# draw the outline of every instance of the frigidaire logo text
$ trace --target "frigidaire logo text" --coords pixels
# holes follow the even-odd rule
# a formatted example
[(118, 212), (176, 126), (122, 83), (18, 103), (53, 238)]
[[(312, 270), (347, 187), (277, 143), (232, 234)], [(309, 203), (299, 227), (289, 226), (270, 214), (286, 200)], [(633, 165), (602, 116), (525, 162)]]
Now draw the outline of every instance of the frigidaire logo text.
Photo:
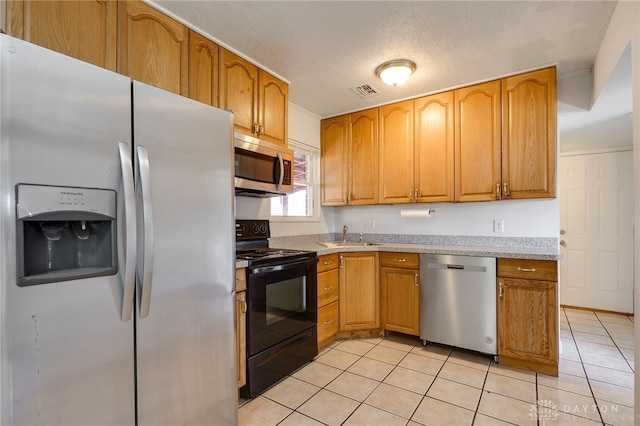
[(61, 191), (60, 194), (63, 195), (76, 195), (81, 196), (84, 194), (81, 192), (69, 192)]

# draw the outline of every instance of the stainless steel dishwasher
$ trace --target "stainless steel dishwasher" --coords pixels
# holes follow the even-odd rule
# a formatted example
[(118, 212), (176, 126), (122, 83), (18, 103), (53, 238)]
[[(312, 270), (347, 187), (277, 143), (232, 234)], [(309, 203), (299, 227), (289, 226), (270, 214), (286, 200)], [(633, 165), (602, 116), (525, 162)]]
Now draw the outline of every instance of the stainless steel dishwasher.
[(435, 255), (421, 254), (420, 259), (420, 337), (424, 343), (435, 342), (476, 351), (497, 356), (496, 299), (496, 258), (444, 255)]

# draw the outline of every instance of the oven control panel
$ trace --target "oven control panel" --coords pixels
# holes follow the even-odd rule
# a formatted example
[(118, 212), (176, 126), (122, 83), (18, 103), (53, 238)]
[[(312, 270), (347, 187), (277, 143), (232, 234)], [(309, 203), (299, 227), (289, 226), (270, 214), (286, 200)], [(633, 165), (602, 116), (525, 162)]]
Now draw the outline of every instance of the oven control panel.
[(235, 230), (236, 228), (236, 240), (239, 241), (243, 240), (264, 239), (270, 237), (270, 229), (268, 220), (236, 220)]

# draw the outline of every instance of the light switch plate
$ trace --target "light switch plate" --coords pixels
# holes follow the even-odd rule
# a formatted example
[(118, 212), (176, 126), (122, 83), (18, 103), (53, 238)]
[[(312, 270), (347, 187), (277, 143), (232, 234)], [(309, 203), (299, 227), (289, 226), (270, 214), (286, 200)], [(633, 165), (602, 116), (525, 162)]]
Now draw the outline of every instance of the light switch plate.
[(503, 233), (504, 231), (504, 220), (500, 219), (494, 219), (493, 224), (493, 232), (496, 233)]

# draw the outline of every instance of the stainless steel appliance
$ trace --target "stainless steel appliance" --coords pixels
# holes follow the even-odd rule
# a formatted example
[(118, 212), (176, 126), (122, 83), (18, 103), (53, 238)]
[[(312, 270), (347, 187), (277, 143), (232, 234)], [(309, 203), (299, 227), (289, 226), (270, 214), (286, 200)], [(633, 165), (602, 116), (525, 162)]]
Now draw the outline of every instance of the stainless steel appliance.
[(131, 80), (123, 76), (1, 34), (0, 39), (0, 229), (1, 418), (0, 424), (88, 425), (237, 424), (237, 397), (235, 364), (232, 145), (232, 114)]
[(496, 258), (421, 254), (420, 259), (420, 275), (421, 279), (420, 296), (420, 338), (425, 342), (434, 342), (472, 350), (497, 356), (496, 299)]
[(283, 195), (293, 192), (293, 151), (283, 146), (279, 146), (255, 139), (249, 136), (236, 133), (235, 138), (235, 190), (237, 195), (257, 197), (269, 197)]
[(247, 275), (247, 385), (241, 389), (241, 396), (249, 398), (254, 397), (290, 373), (313, 359), (317, 354), (317, 252), (286, 250), (268, 247), (269, 223), (265, 220), (237, 220), (236, 225), (236, 241), (237, 258), (248, 260)]

